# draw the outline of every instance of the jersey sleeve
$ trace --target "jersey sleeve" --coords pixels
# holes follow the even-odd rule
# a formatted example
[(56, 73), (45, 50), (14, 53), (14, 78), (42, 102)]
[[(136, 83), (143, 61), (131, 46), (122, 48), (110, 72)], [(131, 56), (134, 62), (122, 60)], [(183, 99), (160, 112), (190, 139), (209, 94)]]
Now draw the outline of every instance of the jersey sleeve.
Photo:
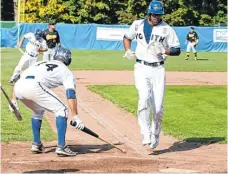
[(27, 33), (23, 36), (27, 39), (30, 40), (34, 39), (35, 35), (33, 33), (29, 32), (30, 33)]
[(173, 48), (171, 47), (176, 48), (180, 48), (180, 43), (175, 31), (173, 28), (170, 28), (170, 32), (167, 38), (167, 42), (168, 48)]
[(130, 27), (129, 28), (128, 32), (125, 33), (124, 36), (126, 38), (129, 40), (133, 40), (136, 36), (136, 32), (138, 27), (137, 26), (137, 21), (134, 21)]
[(67, 70), (64, 76), (62, 77), (64, 78), (63, 81), (63, 85), (65, 89), (65, 90), (70, 89), (71, 89), (75, 90), (76, 88), (75, 78), (72, 72), (68, 69)]

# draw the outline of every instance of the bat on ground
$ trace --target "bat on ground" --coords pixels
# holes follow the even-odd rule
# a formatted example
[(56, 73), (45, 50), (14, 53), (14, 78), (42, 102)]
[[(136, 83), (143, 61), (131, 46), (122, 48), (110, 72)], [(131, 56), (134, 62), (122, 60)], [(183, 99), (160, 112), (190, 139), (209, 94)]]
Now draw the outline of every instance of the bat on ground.
[[(101, 140), (102, 141), (107, 143), (117, 149), (121, 151), (122, 153), (126, 153), (126, 150), (124, 149), (122, 149), (111, 143), (99, 137), (99, 135), (98, 135), (94, 132), (88, 128), (86, 127), (84, 127), (84, 129), (82, 131), (88, 134)], [(76, 123), (71, 121), (70, 123), (73, 127), (76, 126)]]
[(22, 119), (22, 117), (20, 113), (16, 108), (9, 98), (7, 94), (3, 88), (1, 84), (0, 86), (2, 91), (10, 106), (12, 107), (14, 115), (16, 116), (16, 117), (20, 122)]

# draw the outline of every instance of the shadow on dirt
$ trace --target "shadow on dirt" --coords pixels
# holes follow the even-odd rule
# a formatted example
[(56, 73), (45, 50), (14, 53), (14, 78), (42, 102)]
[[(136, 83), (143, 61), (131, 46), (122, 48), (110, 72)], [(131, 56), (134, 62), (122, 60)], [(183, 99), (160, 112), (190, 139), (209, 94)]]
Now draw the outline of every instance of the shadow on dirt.
[(64, 169), (54, 170), (50, 170), (46, 169), (48, 170), (41, 170), (27, 171), (23, 173), (64, 173), (77, 172), (80, 170), (76, 169)]
[(184, 141), (175, 142), (172, 146), (167, 149), (161, 150), (155, 150), (150, 154), (153, 155), (157, 155), (165, 153), (181, 151), (185, 151), (192, 150), (198, 148), (202, 146), (204, 146), (220, 142), (225, 140), (225, 138), (223, 137), (211, 137), (209, 138), (189, 138), (182, 140)]
[[(99, 153), (105, 151), (107, 151), (113, 149), (113, 146), (112, 146), (108, 144), (104, 144), (102, 145), (68, 145), (72, 151), (77, 152), (79, 154), (95, 153)], [(45, 152), (43, 153), (46, 153), (55, 152), (56, 146), (45, 146)], [(114, 144), (117, 145), (122, 145), (120, 144)]]

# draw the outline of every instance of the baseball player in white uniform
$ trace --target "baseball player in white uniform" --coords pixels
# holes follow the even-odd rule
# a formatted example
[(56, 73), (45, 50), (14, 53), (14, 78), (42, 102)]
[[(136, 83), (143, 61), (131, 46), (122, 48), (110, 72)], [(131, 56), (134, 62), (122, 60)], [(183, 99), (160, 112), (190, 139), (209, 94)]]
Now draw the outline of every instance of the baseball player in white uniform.
[(63, 85), (65, 89), (68, 102), (72, 115), (74, 116), (72, 121), (76, 123), (75, 129), (83, 129), (84, 125), (80, 119), (78, 115), (76, 95), (75, 88), (76, 88), (75, 79), (73, 74), (68, 68), (71, 62), (71, 54), (70, 50), (62, 48), (58, 48), (54, 56), (54, 60), (50, 61), (42, 61), (38, 62), (26, 70), (22, 73), (20, 79), (16, 83), (14, 88), (16, 97), (28, 107), (32, 110), (32, 117), (31, 121), (33, 134), (33, 141), (31, 151), (34, 153), (43, 153), (43, 145), (40, 139), (40, 131), (42, 120), (45, 110), (49, 111), (55, 114), (56, 118), (56, 124), (58, 136), (58, 146), (56, 149), (56, 154), (63, 156), (74, 156), (77, 154), (70, 150), (66, 145), (65, 140), (65, 136), (67, 127), (68, 109), (67, 107), (55, 93), (51, 91), (51, 88), (55, 88), (59, 86)]
[[(161, 130), (161, 126), (163, 114), (163, 101), (165, 89), (165, 68), (164, 63), (168, 55), (172, 56), (176, 56), (180, 54), (180, 44), (174, 29), (162, 20), (160, 16), (164, 14), (164, 6), (162, 2), (158, 1), (153, 1), (149, 4), (148, 13), (148, 18), (140, 20), (135, 20), (130, 27), (128, 32), (124, 36), (123, 42), (126, 52), (124, 57), (130, 59), (136, 59), (136, 63), (134, 66), (134, 71), (135, 85), (138, 91), (139, 98), (138, 103), (138, 122), (141, 130), (141, 134), (143, 138), (142, 143), (145, 146), (150, 149), (156, 148), (159, 143), (159, 137)], [(131, 49), (131, 41), (135, 38), (138, 44), (134, 53)], [(153, 116), (152, 123), (150, 123), (150, 105), (152, 106)]]
[(44, 52), (47, 51), (47, 46), (46, 42), (42, 37), (42, 31), (38, 29), (35, 33), (35, 34), (31, 32), (27, 33), (23, 36), (18, 44), (18, 48), (20, 48), (22, 43), (23, 43), (24, 39), (28, 39), (28, 42), (26, 46), (26, 50), (22, 57), (21, 58), (18, 64), (15, 68), (14, 72), (9, 82), (12, 83), (16, 81), (20, 74), (23, 69), (34, 64), (37, 60), (38, 59), (38, 55), (40, 52)]

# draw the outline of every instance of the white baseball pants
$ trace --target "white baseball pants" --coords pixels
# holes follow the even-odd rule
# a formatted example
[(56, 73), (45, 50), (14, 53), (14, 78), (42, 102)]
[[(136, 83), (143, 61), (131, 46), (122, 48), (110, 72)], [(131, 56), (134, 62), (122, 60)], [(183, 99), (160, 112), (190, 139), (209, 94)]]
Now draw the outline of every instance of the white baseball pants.
[(194, 44), (190, 42), (188, 42), (186, 52), (190, 52), (192, 49), (193, 53), (196, 53), (196, 50)]
[(48, 88), (38, 82), (37, 83), (35, 79), (26, 79), (20, 78), (16, 83), (14, 88), (16, 97), (22, 102), (29, 108), (32, 110), (32, 118), (42, 120), (45, 110), (49, 111), (53, 113), (57, 116), (68, 117), (68, 110), (66, 105), (61, 101), (57, 95)]
[(43, 60), (47, 61), (48, 60), (53, 60), (53, 57), (55, 54), (56, 49), (54, 48), (47, 48), (49, 49), (45, 52), (43, 52)]
[(21, 58), (17, 66), (15, 67), (14, 72), (10, 80), (12, 80), (12, 81), (17, 78), (20, 74), (22, 70), (27, 68), (35, 63), (36, 63), (36, 62), (38, 58), (38, 56), (30, 56), (26, 51), (23, 56)]
[[(163, 101), (165, 90), (165, 69), (164, 65), (162, 65), (155, 67), (148, 66), (140, 63), (136, 63), (134, 67), (134, 71), (135, 85), (138, 91), (138, 97), (139, 95), (138, 104), (138, 121), (143, 139), (142, 143), (147, 144), (151, 143), (151, 135), (153, 135), (159, 137), (159, 135), (161, 131), (161, 126), (163, 114)], [(153, 114), (152, 122), (151, 124), (150, 117), (150, 106), (152, 106)]]

